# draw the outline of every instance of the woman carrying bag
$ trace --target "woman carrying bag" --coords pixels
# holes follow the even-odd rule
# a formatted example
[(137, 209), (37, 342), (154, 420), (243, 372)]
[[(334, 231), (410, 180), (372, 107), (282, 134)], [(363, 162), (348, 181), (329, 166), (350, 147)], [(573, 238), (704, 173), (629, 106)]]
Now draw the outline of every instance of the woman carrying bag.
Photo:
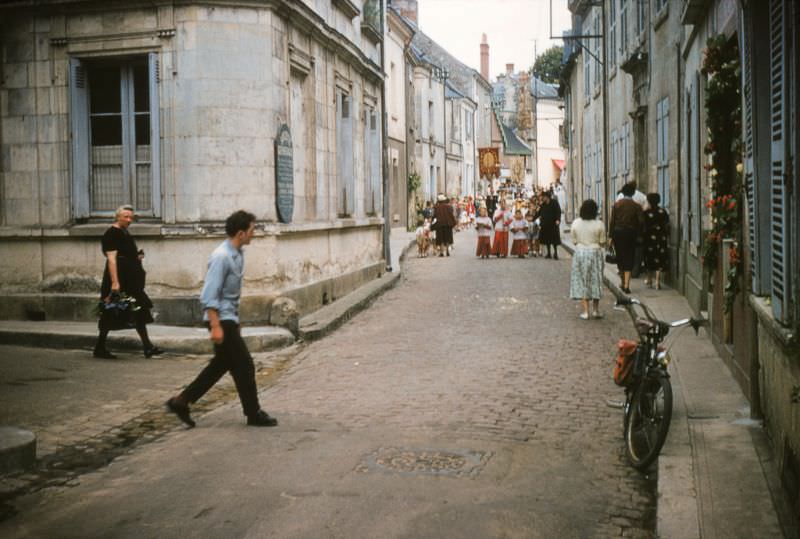
[[(144, 290), (146, 274), (142, 264), (144, 252), (138, 248), (128, 229), (133, 220), (134, 214), (132, 206), (124, 205), (117, 208), (115, 222), (108, 228), (103, 236), (101, 245), (106, 261), (101, 288), (101, 301), (107, 306), (115, 306), (125, 302), (119, 301), (119, 297), (127, 295), (135, 300), (135, 306), (127, 305), (132, 322), (142, 341), (144, 356), (148, 358), (164, 353), (161, 349), (152, 344), (145, 325), (154, 322), (150, 310), (154, 305)], [(106, 341), (109, 331), (123, 328), (113, 325), (112, 317), (108, 316), (113, 310), (105, 308), (98, 324), (99, 336), (93, 353), (94, 357), (106, 359), (117, 358), (106, 348)]]

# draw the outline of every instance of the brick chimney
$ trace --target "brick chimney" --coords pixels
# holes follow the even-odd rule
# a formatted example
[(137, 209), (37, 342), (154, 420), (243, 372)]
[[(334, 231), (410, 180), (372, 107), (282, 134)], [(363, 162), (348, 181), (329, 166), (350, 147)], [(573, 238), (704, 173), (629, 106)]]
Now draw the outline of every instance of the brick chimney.
[(482, 35), (482, 41), (480, 45), (480, 72), (484, 79), (489, 80), (489, 45), (487, 40), (487, 36), (484, 32)]
[(393, 7), (398, 10), (401, 15), (409, 19), (418, 25), (418, 0), (389, 0), (388, 5)]
[(506, 66), (506, 74), (509, 75), (513, 75), (514, 71), (514, 63), (507, 63)]

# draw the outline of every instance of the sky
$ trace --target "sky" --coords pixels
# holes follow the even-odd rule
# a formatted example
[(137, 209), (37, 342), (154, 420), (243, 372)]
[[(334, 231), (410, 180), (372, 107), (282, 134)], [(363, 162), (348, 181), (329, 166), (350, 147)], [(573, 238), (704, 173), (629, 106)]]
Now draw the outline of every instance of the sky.
[[(506, 63), (515, 63), (515, 72), (532, 66), (535, 57), (534, 51), (542, 52), (553, 45), (563, 45), (562, 40), (550, 40), (550, 0), (419, 0), (419, 25), (421, 30), (463, 63), (480, 71), (480, 46), (482, 34), (486, 32), (490, 49), (490, 80), (505, 71)], [(570, 13), (567, 9), (567, 0), (552, 0), (552, 21), (553, 35), (560, 35), (571, 26)]]

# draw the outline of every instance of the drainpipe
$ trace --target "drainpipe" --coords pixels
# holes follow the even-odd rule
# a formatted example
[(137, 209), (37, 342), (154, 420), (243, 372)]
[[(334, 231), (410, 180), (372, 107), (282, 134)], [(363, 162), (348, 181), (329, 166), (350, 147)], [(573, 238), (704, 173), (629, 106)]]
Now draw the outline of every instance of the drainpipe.
[(382, 121), (382, 158), (383, 216), (384, 220), (383, 227), (383, 254), (385, 262), (385, 268), (387, 272), (393, 271), (391, 263), (390, 235), (391, 229), (390, 200), (389, 170), (388, 161), (388, 114), (386, 108), (386, 78), (385, 74), (386, 54), (385, 38), (386, 18), (386, 0), (381, 0), (380, 4), (381, 16), (381, 35), (383, 39), (381, 43), (381, 72), (382, 76), (381, 99)]

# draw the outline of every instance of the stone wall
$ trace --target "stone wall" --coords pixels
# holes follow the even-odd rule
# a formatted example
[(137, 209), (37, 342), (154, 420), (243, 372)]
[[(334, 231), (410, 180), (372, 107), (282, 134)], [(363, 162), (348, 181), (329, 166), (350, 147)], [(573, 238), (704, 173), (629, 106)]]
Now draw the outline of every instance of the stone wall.
[[(130, 230), (147, 254), (148, 292), (159, 298), (192, 298), (201, 288), (208, 254), (222, 240), (221, 225), (227, 215), (240, 207), (256, 214), (260, 230), (248, 250), (245, 295), (271, 297), (328, 282), (337, 282), (337, 294), (380, 272), (382, 254), (381, 217), (368, 214), (364, 143), (353, 144), (356, 210), (346, 217), (337, 216), (336, 113), (334, 90), (342, 87), (353, 97), (353, 141), (364, 141), (363, 103), (371, 103), (380, 119), (380, 48), (362, 33), (361, 16), (349, 17), (326, 0), (312, 4), (289, 1), (254, 8), (252, 3), (208, 3), (175, 7), (117, 3), (111, 10), (50, 7), (0, 10), (3, 81), (0, 87), (0, 249), (0, 295), (62, 294), (76, 297), (96, 290), (104, 263), (98, 241), (111, 219), (73, 220), (69, 71), (69, 58), (97, 60), (157, 52), (159, 78), (161, 202), (155, 216), (134, 224)], [(275, 204), (274, 139), (283, 122), (294, 132), (294, 210), (292, 224), (278, 224)]]

